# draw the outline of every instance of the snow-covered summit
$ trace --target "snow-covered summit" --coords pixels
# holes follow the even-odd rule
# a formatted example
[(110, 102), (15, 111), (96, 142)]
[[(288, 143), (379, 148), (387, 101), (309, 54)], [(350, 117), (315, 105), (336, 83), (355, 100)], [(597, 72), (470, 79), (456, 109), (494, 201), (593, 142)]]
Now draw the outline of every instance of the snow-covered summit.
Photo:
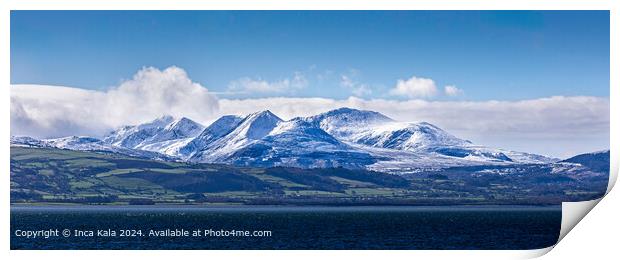
[(369, 154), (343, 143), (315, 125), (299, 119), (294, 119), (287, 121), (281, 121), (267, 134), (258, 139), (249, 140), (241, 145), (234, 144), (219, 149), (209, 150), (212, 157), (201, 158), (214, 160), (218, 162), (229, 163), (240, 165), (269, 167), (278, 166), (283, 166), (307, 168), (335, 167), (362, 168), (375, 162), (374, 158)]
[[(388, 149), (381, 152), (384, 156), (386, 151), (405, 151), (432, 158), (432, 154), (440, 156), (466, 160), (478, 163), (490, 162), (495, 163), (525, 162), (530, 163), (546, 163), (554, 160), (542, 156), (525, 153), (501, 150), (472, 144), (469, 140), (461, 139), (438, 127), (428, 122), (399, 122), (377, 112), (352, 109), (348, 108), (341, 108), (318, 115), (306, 118), (307, 121), (317, 124), (324, 130), (338, 139), (348, 143), (356, 144), (372, 153), (377, 151), (369, 148)], [(412, 158), (415, 156), (398, 156), (398, 158)]]
[(197, 136), (185, 145), (179, 149), (178, 156), (182, 158), (188, 158), (192, 156), (198, 152), (205, 150), (210, 144), (222, 137), (228, 134), (237, 127), (244, 118), (239, 116), (231, 115), (222, 116), (222, 117), (215, 121), (207, 127)]
[(137, 125), (129, 126), (125, 126), (112, 132), (103, 138), (103, 142), (110, 145), (123, 147), (130, 148), (134, 148), (141, 144), (147, 139), (152, 137), (160, 131), (169, 124), (174, 121), (174, 117), (166, 115), (149, 122)]
[(118, 130), (114, 131), (103, 139), (103, 143), (111, 146), (156, 152), (172, 156), (177, 154), (179, 149), (201, 133), (204, 128), (202, 125), (184, 117), (176, 119), (171, 116), (163, 116), (152, 121), (146, 123), (133, 126), (129, 126), (123, 127)]
[(359, 131), (360, 127), (364, 129), (374, 125), (391, 122), (395, 122), (394, 120), (378, 112), (353, 109), (345, 107), (333, 110), (317, 115), (305, 118), (304, 120), (317, 125), (322, 129), (338, 138), (346, 137)]
[(183, 118), (178, 119), (171, 122), (158, 131), (156, 131), (152, 137), (146, 139), (141, 145), (145, 146), (151, 146), (158, 143), (162, 142), (166, 142), (172, 140), (177, 140), (196, 137), (204, 128), (203, 126), (187, 118), (183, 117)]
[(358, 110), (349, 108), (340, 108), (315, 116), (309, 117), (305, 120), (317, 124), (324, 130), (339, 139), (346, 141), (373, 147), (412, 151), (427, 147), (462, 145), (468, 145), (469, 142), (458, 138), (434, 125), (424, 122), (417, 123), (411, 122), (398, 122), (378, 112)]
[(22, 147), (45, 147), (48, 145), (41, 141), (41, 140), (37, 139), (27, 136), (11, 136), (10, 139), (10, 144), (11, 146)]
[[(249, 144), (264, 137), (276, 127), (278, 123), (282, 122), (282, 119), (281, 119), (268, 110), (266, 110), (250, 114), (237, 123), (229, 132), (203, 147), (191, 157), (191, 160), (197, 161), (212, 160), (220, 160), (227, 157)], [(233, 123), (235, 120), (231, 118), (220, 122), (222, 128), (226, 128), (226, 123)]]
[(100, 139), (85, 136), (70, 136), (66, 137), (51, 139), (45, 139), (41, 141), (45, 143), (50, 146), (62, 149), (81, 150), (102, 150), (104, 149)]

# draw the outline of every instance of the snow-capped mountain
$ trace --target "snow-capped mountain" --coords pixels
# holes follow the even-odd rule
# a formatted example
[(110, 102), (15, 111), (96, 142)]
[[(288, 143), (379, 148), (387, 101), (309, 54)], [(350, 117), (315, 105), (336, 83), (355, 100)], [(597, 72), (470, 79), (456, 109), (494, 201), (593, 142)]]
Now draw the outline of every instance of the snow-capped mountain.
[[(426, 122), (398, 122), (382, 114), (372, 111), (366, 111), (347, 108), (341, 108), (318, 115), (306, 118), (307, 121), (317, 125), (340, 140), (361, 145), (363, 147), (380, 148), (426, 154), (431, 153), (476, 161), (531, 162), (531, 163), (550, 162), (549, 158), (541, 156), (495, 149), (474, 145), (469, 141), (458, 138), (434, 125)], [(513, 155), (508, 157), (507, 153)]]
[(307, 118), (308, 121), (317, 124), (327, 132), (342, 140), (367, 146), (392, 149), (413, 151), (440, 146), (461, 146), (470, 144), (470, 142), (460, 139), (433, 125), (425, 122), (416, 123), (406, 122), (398, 122), (379, 113), (371, 111), (364, 111), (345, 108), (346, 109), (339, 109), (315, 116)]
[(42, 140), (40, 144), (34, 139), (11, 139), (12, 143), (46, 145), (65, 149), (119, 151), (126, 154), (127, 150), (153, 152), (175, 160), (197, 162), (224, 163), (237, 165), (269, 167), (274, 166), (286, 166), (307, 168), (328, 167), (365, 168), (384, 172), (409, 173), (425, 169), (434, 169), (457, 166), (480, 165), (503, 165), (527, 163), (547, 163), (556, 161), (547, 157), (480, 146), (456, 137), (436, 126), (425, 122), (399, 122), (377, 112), (343, 108), (310, 117), (300, 117), (285, 121), (269, 111), (260, 111), (243, 117), (230, 115), (221, 117), (206, 128), (187, 118), (174, 119), (168, 115), (140, 125), (122, 127), (100, 140), (87, 137), (70, 137), (51, 140)]
[(53, 148), (65, 149), (74, 150), (110, 150), (108, 146), (103, 145), (100, 140), (95, 138), (84, 136), (71, 136), (59, 138), (47, 139), (36, 139), (31, 137), (23, 136), (11, 136), (10, 142), (11, 146), (26, 147)]
[(107, 146), (103, 145), (99, 139), (86, 136), (70, 136), (66, 137), (51, 139), (45, 139), (41, 141), (48, 145), (48, 146), (62, 149), (79, 150), (108, 150)]
[(324, 167), (351, 167), (360, 168), (375, 161), (371, 156), (343, 143), (318, 127), (303, 120), (299, 119), (284, 121), (269, 111), (261, 111), (247, 116), (243, 118), (235, 116), (225, 116), (219, 119), (209, 126), (197, 137), (179, 150), (179, 156), (189, 161), (200, 162), (213, 162), (252, 166), (267, 166)]
[(110, 146), (95, 138), (83, 136), (73, 136), (49, 139), (43, 139), (41, 140), (29, 137), (19, 136), (11, 136), (11, 146), (24, 147), (51, 148), (65, 149), (70, 150), (91, 151), (120, 154), (128, 156), (150, 159), (161, 160), (174, 160), (174, 158), (164, 155), (160, 153), (142, 150), (132, 149), (121, 147), (116, 147)]
[(203, 152), (210, 144), (224, 136), (228, 134), (239, 125), (239, 123), (244, 119), (241, 117), (232, 115), (228, 115), (220, 118), (203, 130), (200, 134), (185, 145), (179, 149), (178, 156), (185, 159), (189, 158), (193, 156), (199, 152)]
[(344, 140), (353, 141), (350, 137), (351, 135), (355, 135), (359, 133), (361, 129), (366, 129), (370, 126), (380, 125), (395, 122), (394, 120), (378, 112), (358, 110), (349, 108), (340, 108), (335, 110), (329, 111), (318, 115), (305, 118), (303, 119), (309, 122), (315, 124), (319, 127), (335, 137)]
[(203, 147), (191, 157), (188, 159), (191, 161), (203, 162), (204, 161), (224, 161), (238, 150), (264, 137), (282, 121), (279, 117), (267, 110), (250, 114), (240, 121), (236, 126), (223, 136), (209, 143)]
[(252, 141), (240, 148), (235, 150), (234, 154), (229, 155), (227, 161), (239, 165), (264, 166), (288, 166), (306, 168), (342, 167), (351, 168), (362, 168), (375, 162), (375, 159), (369, 154), (348, 145), (338, 140), (321, 129), (302, 120), (290, 120), (292, 121), (280, 122), (270, 132), (260, 139)]
[(144, 124), (132, 126), (126, 126), (112, 132), (103, 139), (104, 144), (115, 147), (122, 147), (132, 149), (156, 152), (170, 156), (176, 156), (181, 148), (191, 141), (203, 131), (203, 126), (185, 117), (179, 119), (175, 119), (170, 116), (164, 116)]
[(138, 146), (148, 139), (156, 135), (160, 131), (167, 125), (171, 123), (174, 119), (170, 116), (163, 116), (154, 120), (143, 124), (132, 126), (125, 126), (112, 132), (103, 138), (103, 142), (110, 145), (115, 146), (130, 148), (134, 148)]
[(26, 136), (11, 136), (10, 139), (10, 144), (11, 146), (20, 147), (48, 147), (48, 145), (42, 141), (41, 140)]

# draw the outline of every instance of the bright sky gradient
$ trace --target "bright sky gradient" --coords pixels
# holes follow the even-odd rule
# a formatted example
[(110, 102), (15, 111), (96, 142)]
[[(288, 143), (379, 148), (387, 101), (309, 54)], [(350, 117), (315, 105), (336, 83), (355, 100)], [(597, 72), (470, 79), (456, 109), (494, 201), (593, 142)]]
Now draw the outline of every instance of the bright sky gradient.
[[(609, 11), (11, 11), (11, 134), (46, 138), (73, 135), (92, 135), (98, 137), (119, 126), (144, 122), (165, 114), (188, 117), (206, 125), (224, 114), (242, 114), (269, 109), (285, 119), (297, 116), (307, 116), (344, 106), (377, 111), (401, 121), (427, 121), (476, 144), (565, 158), (577, 154), (609, 148), (610, 30)], [(38, 85), (66, 86), (71, 88), (46, 87)]]
[[(144, 66), (153, 66), (162, 69), (173, 65), (183, 68), (194, 81), (223, 96), (246, 97), (284, 96), (346, 98), (352, 95), (373, 98), (407, 99), (412, 96), (389, 93), (399, 79), (406, 80), (413, 76), (433, 80), (442, 93), (445, 85), (454, 86), (462, 91), (458, 97), (469, 100), (514, 100), (563, 95), (609, 96), (609, 13), (605, 11), (486, 11), (452, 11), (380, 12), (336, 11), (314, 12), (292, 11), (259, 12), (247, 11), (180, 12), (162, 11), (13, 11), (11, 15), (11, 84), (33, 83), (79, 87), (102, 90), (131, 78), (134, 73)], [(432, 99), (447, 99), (455, 97), (437, 93)], [(253, 91), (239, 93), (244, 82)], [(275, 85), (270, 90), (260, 87), (260, 82)], [(301, 76), (303, 81), (295, 83), (295, 76)]]

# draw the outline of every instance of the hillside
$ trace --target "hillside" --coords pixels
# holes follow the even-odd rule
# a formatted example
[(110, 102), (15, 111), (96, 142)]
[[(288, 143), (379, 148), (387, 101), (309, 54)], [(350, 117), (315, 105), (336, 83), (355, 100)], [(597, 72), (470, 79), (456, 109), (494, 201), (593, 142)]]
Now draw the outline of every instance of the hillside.
[(605, 151), (591, 153), (583, 154), (572, 157), (565, 160), (563, 162), (577, 163), (587, 167), (596, 171), (605, 172), (609, 172), (610, 168), (610, 151), (609, 150)]
[(108, 152), (76, 151), (52, 148), (11, 147), (11, 203), (64, 203), (149, 204), (154, 203), (177, 204), (210, 204), (214, 203), (239, 204), (324, 204), (367, 205), (398, 204), (417, 205), (468, 204), (556, 204), (562, 201), (578, 201), (600, 197), (606, 189), (608, 173), (594, 171), (584, 166), (570, 163), (540, 165), (455, 167), (442, 170), (402, 176), (367, 171), (338, 168), (309, 169), (278, 167), (259, 168), (214, 164), (171, 162), (141, 159)]

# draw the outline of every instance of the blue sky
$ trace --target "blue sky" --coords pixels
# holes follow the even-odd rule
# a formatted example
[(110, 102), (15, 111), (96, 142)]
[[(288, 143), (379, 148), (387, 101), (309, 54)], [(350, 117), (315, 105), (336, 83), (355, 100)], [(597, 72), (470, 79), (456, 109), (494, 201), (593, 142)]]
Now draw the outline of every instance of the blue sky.
[[(609, 96), (609, 13), (605, 11), (488, 11), (422, 11), (376, 12), (342, 11), (320, 12), (288, 11), (283, 12), (223, 11), (12, 11), (11, 16), (11, 84), (47, 84), (104, 90), (131, 78), (141, 67), (150, 66), (162, 69), (174, 65), (184, 69), (192, 80), (223, 97), (251, 98), (280, 96), (345, 98), (356, 95), (366, 98), (407, 99), (412, 97), (390, 93), (399, 80), (414, 78), (432, 79), (440, 93), (446, 85), (456, 86), (461, 92), (453, 96), (441, 94), (423, 97), (432, 100), (518, 100), (563, 95)], [(237, 91), (249, 82), (282, 87), (277, 91)], [(353, 93), (361, 87), (369, 91)]]

